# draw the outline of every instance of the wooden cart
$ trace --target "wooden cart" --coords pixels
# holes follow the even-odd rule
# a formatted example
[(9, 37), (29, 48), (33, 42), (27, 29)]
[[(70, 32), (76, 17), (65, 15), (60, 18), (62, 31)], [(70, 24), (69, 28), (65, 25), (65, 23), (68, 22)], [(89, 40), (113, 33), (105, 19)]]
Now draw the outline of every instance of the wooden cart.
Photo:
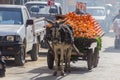
[[(98, 39), (94, 39), (80, 38), (75, 38), (74, 44), (71, 57), (71, 61), (76, 62), (74, 61), (83, 60), (87, 61), (88, 70), (90, 70), (95, 67), (97, 67), (99, 59), (99, 49), (98, 45), (100, 45), (97, 40)], [(54, 63), (54, 54), (53, 50), (51, 46), (51, 43), (48, 41), (47, 41), (50, 47), (49, 48), (47, 55), (47, 61), (48, 67), (49, 69), (53, 69)], [(59, 64), (60, 62), (60, 57), (59, 59)]]

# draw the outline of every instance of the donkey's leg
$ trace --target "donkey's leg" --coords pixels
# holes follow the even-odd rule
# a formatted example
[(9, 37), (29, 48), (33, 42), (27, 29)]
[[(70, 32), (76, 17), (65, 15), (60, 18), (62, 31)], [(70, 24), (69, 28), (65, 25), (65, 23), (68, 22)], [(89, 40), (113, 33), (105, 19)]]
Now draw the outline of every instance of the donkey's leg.
[(72, 50), (72, 49), (70, 46), (67, 50), (68, 50), (67, 55), (67, 64), (68, 62), (67, 66), (68, 70), (67, 68), (68, 72), (71, 72), (70, 63), (71, 56)]
[(55, 70), (53, 74), (55, 77), (57, 75), (58, 67), (58, 57), (57, 50), (59, 50), (55, 47), (54, 47), (55, 59)]
[(61, 75), (64, 76), (64, 65), (63, 67), (64, 59), (64, 49), (62, 45), (61, 48), (61, 55), (60, 59), (61, 67)]
[(66, 73), (67, 69), (67, 53), (66, 49), (64, 49), (65, 61), (65, 66), (64, 70)]
[(65, 70), (63, 71), (67, 72), (67, 49), (64, 49), (65, 61), (65, 69), (64, 67)]

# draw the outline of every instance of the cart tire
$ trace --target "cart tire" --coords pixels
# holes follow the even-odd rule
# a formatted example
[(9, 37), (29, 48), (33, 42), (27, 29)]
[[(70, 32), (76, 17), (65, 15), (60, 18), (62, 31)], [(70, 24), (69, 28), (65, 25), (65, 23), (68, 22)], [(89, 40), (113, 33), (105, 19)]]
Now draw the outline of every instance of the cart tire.
[(87, 60), (88, 70), (91, 70), (93, 67), (93, 50), (92, 49), (88, 50), (88, 54), (87, 52), (88, 56), (87, 54)]
[(52, 50), (48, 50), (47, 57), (47, 64), (49, 69), (53, 69), (54, 62), (54, 58), (53, 51)]
[(115, 49), (120, 49), (120, 39), (115, 39), (114, 46), (115, 44)]
[(95, 48), (94, 53), (94, 62), (93, 67), (97, 67), (99, 60), (99, 52), (98, 48)]

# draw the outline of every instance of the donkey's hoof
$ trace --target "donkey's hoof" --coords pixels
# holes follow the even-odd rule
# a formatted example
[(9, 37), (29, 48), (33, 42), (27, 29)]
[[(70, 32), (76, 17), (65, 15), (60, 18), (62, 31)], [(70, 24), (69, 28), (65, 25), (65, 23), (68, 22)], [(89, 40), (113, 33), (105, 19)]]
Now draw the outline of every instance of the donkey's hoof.
[(67, 69), (68, 73), (71, 73), (71, 69), (69, 68)]
[(68, 70), (69, 73), (71, 73), (71, 70)]
[(64, 76), (64, 72), (61, 72), (61, 76)]
[(67, 72), (67, 68), (64, 68), (64, 72)]
[(66, 68), (64, 71), (65, 72), (67, 72)]
[(56, 70), (53, 74), (53, 76), (56, 76), (57, 74)]

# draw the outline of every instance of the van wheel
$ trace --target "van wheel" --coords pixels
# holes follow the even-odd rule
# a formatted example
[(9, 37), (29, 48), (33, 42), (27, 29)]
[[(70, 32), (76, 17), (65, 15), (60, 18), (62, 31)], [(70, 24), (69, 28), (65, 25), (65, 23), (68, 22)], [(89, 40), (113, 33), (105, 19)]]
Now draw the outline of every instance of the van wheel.
[(32, 62), (33, 61), (37, 61), (38, 59), (39, 47), (39, 45), (37, 44), (33, 44), (32, 50), (30, 54)]
[(25, 46), (23, 46), (25, 45), (21, 46), (19, 54), (16, 54), (15, 57), (15, 62), (16, 66), (23, 66), (25, 63)]

